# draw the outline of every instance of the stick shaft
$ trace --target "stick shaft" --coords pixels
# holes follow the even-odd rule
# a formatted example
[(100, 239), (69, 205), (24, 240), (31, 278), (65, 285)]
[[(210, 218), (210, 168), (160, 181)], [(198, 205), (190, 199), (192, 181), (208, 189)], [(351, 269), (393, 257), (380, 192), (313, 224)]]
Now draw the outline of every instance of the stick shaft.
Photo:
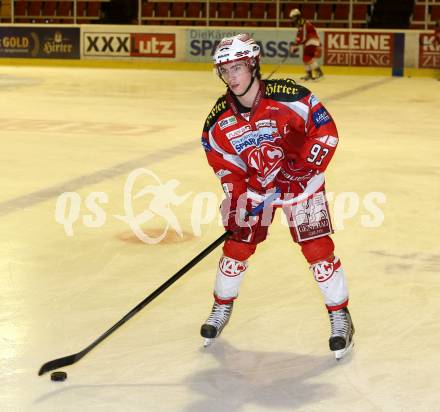
[(39, 371), (39, 376), (46, 372), (76, 363), (78, 361), (105, 339), (130, 319), (174, 283), (187, 272), (225, 240), (232, 232), (227, 231), (208, 246), (175, 274), (137, 305), (115, 324), (79, 353), (50, 361), (44, 364)]
[(220, 245), (228, 237), (231, 232), (227, 231), (208, 246), (175, 274), (143, 300), (114, 325), (85, 349), (88, 351), (84, 353), (84, 355), (91, 350), (136, 314), (173, 284), (205, 257)]
[[(233, 232), (226, 231), (189, 262), (170, 278), (144, 299), (115, 324), (84, 349), (78, 353), (50, 361), (42, 365), (39, 371), (39, 376), (49, 371), (73, 364), (78, 361), (121, 326), (125, 323), (168, 288), (205, 257), (220, 245)], [(272, 194), (260, 204), (253, 208), (249, 215), (256, 215), (279, 196), (279, 191)]]
[[(226, 231), (183, 267), (175, 274), (160, 286), (129, 312), (120, 320), (85, 349), (85, 352), (83, 356), (91, 350), (112, 333), (126, 322), (174, 283), (181, 277), (215, 249), (232, 233), (230, 231)], [(253, 216), (258, 214), (269, 204), (279, 196), (279, 192), (275, 192), (258, 205), (253, 208), (249, 214)]]
[(265, 80), (269, 80), (280, 68), (285, 62), (287, 59), (289, 55), (290, 54), (287, 54), (278, 65), (267, 77)]

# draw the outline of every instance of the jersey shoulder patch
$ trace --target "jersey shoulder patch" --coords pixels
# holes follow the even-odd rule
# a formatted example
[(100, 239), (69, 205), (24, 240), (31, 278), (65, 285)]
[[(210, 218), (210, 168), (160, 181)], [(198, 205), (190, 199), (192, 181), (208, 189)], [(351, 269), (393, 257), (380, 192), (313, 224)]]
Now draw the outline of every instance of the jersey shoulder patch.
[(206, 119), (204, 126), (204, 131), (209, 131), (209, 130), (215, 123), (221, 115), (223, 113), (227, 110), (228, 110), (226, 99), (226, 95), (224, 95), (219, 98), (209, 114)]
[(267, 97), (276, 101), (288, 102), (292, 102), (297, 101), (307, 96), (311, 92), (306, 88), (298, 84), (292, 79), (279, 79), (269, 80), (265, 81), (266, 87), (266, 97)]

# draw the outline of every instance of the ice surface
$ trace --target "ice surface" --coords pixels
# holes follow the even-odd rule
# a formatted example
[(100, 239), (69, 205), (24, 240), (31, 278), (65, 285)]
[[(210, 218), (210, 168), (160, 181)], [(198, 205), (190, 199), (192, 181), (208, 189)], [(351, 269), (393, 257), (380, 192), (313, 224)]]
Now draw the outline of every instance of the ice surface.
[[(79, 362), (65, 369), (69, 378), (63, 383), (50, 382), (50, 373), (38, 378), (37, 371), (44, 362), (82, 350), (222, 233), (217, 218), (202, 226), (198, 237), (190, 220), (202, 192), (211, 192), (220, 199), (221, 187), (207, 164), (199, 142), (202, 124), (224, 86), (208, 72), (49, 68), (0, 67), (1, 112), (0, 193), (1, 244), (0, 251), (0, 411), (72, 411), (233, 412), (292, 411), (316, 412), (439, 411), (440, 314), (439, 179), (440, 137), (439, 127), (440, 83), (428, 78), (404, 78), (327, 76), (323, 81), (308, 85), (334, 116), (342, 140), (327, 174), (327, 191), (332, 192), (336, 248), (349, 278), (350, 308), (356, 328), (354, 353), (338, 364), (328, 349), (329, 321), (318, 290), (297, 245), (291, 243), (288, 231), (277, 217), (267, 240), (252, 259), (229, 325), (218, 342), (205, 349), (198, 329), (209, 313), (219, 248)], [(126, 216), (123, 193), (129, 174), (140, 167), (150, 170), (163, 184), (170, 182), (181, 203), (172, 208), (183, 237), (170, 225), (167, 238), (156, 244), (141, 243), (122, 216)], [(56, 203), (63, 192), (76, 192), (81, 205), (70, 237), (55, 217)], [(365, 227), (373, 216), (365, 196), (373, 192), (383, 193), (387, 201), (379, 206), (385, 219), (379, 227)], [(91, 192), (103, 192), (105, 220), (97, 221), (85, 202)], [(146, 215), (143, 230), (151, 236), (159, 236), (166, 225), (165, 217)], [(134, 186), (134, 194), (153, 181), (153, 175), (143, 174)], [(150, 198), (146, 195), (133, 201), (138, 214), (146, 209)], [(67, 208), (58, 220), (76, 211)]]

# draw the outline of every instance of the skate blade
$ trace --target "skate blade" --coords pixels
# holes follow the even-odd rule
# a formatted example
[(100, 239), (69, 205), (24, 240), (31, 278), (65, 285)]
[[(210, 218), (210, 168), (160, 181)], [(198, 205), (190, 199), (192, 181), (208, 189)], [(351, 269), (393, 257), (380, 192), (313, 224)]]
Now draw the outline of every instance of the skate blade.
[(349, 346), (345, 348), (334, 352), (336, 360), (339, 361), (349, 353), (350, 353), (354, 345), (354, 341), (352, 341), (349, 345)]
[(205, 348), (211, 345), (212, 345), (212, 344), (214, 340), (213, 338), (205, 338), (204, 341), (203, 345)]

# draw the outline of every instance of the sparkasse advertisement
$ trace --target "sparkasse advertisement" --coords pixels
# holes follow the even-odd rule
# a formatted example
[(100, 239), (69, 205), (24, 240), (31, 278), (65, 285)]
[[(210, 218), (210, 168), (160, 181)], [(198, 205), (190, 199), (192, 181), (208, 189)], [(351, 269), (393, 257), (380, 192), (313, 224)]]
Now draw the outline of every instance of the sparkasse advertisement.
[[(255, 39), (259, 45), (264, 63), (273, 64), (278, 64), (288, 55), (290, 46), (294, 43), (296, 35), (296, 30), (254, 30), (252, 31), (240, 29), (189, 29), (186, 33), (186, 60), (196, 62), (212, 62), (212, 57), (216, 49), (222, 38), (229, 37), (245, 32)], [(302, 61), (301, 57), (302, 53), (299, 51), (285, 61), (286, 64), (301, 65)], [(320, 33), (321, 40), (322, 42), (322, 33)]]

